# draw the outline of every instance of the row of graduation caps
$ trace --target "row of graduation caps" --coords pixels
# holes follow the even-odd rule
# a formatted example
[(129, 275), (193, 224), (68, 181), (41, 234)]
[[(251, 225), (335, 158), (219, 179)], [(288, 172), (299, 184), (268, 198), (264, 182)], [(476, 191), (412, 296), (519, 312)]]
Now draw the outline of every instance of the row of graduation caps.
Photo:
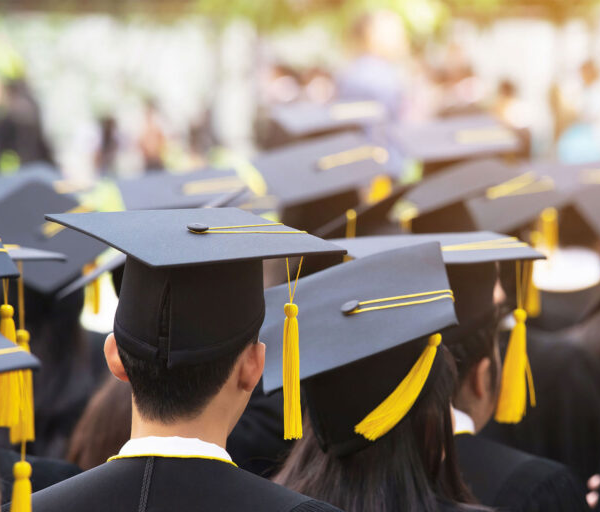
[[(544, 212), (543, 241), (550, 249), (557, 247), (559, 222), (546, 208), (552, 207), (569, 214), (568, 233), (600, 233), (600, 216), (595, 215), (598, 172), (593, 165), (567, 166), (550, 163), (514, 163), (520, 147), (519, 137), (490, 118), (480, 116), (445, 120), (411, 130), (363, 120), (372, 104), (363, 103), (349, 109), (360, 114), (360, 122), (348, 115), (348, 110), (323, 129), (335, 109), (320, 107), (321, 121), (290, 134), (300, 140), (259, 155), (241, 178), (238, 173), (209, 168), (185, 174), (154, 173), (137, 179), (117, 182), (127, 210), (164, 209), (149, 216), (147, 212), (133, 212), (124, 219), (119, 212), (80, 216), (91, 219), (92, 227), (68, 221), (73, 231), (43, 218), (49, 212), (85, 212), (68, 184), (51, 171), (29, 171), (4, 179), (0, 192), (0, 231), (9, 248), (0, 254), (8, 268), (1, 277), (9, 279), (21, 274), (24, 282), (37, 291), (63, 297), (96, 279), (102, 273), (124, 265), (125, 255), (114, 258), (81, 278), (81, 271), (110, 245), (150, 265), (173, 265), (172, 258), (185, 252), (168, 235), (167, 226), (183, 213), (167, 209), (190, 208), (184, 215), (189, 220), (211, 218), (210, 209), (198, 214), (197, 207), (235, 206), (262, 214), (275, 210), (282, 223), (331, 239), (347, 236), (334, 241), (356, 258), (412, 244), (433, 241), (440, 243), (446, 264), (466, 264), (484, 261), (535, 259), (541, 255), (510, 236), (498, 235), (490, 231), (520, 234)], [(404, 185), (398, 181), (398, 171), (407, 155), (424, 163), (425, 178), (416, 184)], [(328, 265), (341, 256), (339, 251), (316, 251), (320, 257), (306, 260), (304, 269), (310, 272)], [(265, 391), (276, 389), (281, 380), (281, 361), (265, 374)], [(14, 353), (24, 361), (5, 370), (21, 370), (38, 364), (24, 350)], [(266, 254), (253, 254), (255, 258), (301, 255), (288, 247)], [(403, 236), (405, 232), (476, 231), (450, 235)], [(150, 242), (159, 243), (170, 261), (153, 260), (156, 247)], [(594, 296), (587, 288), (582, 300), (587, 308), (600, 294), (596, 287)], [(301, 378), (311, 377), (321, 370), (309, 362)], [(12, 260), (19, 261), (19, 252), (25, 265), (22, 273), (10, 268)], [(298, 120), (298, 115), (280, 117), (281, 125)], [(136, 252), (141, 240), (146, 240), (146, 254)], [(50, 260), (64, 259), (59, 253), (65, 253), (67, 262), (59, 265)], [(281, 350), (271, 350), (270, 357), (281, 358)], [(353, 362), (346, 360), (330, 363), (339, 366)], [(355, 235), (381, 235), (364, 240)], [(114, 231), (119, 224), (121, 235), (115, 239)], [(24, 247), (36, 248), (28, 254)], [(93, 235), (88, 238), (76, 230)], [(349, 357), (367, 357), (350, 353)]]

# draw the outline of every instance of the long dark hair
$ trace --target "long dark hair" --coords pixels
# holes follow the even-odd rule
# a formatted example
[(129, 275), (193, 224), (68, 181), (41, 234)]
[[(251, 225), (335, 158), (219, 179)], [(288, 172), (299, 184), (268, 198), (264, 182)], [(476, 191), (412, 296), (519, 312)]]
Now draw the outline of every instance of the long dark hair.
[[(431, 381), (427, 393), (419, 399), (405, 418), (388, 434), (363, 450), (338, 458), (321, 450), (310, 422), (305, 421), (303, 439), (296, 443), (284, 465), (273, 480), (293, 490), (330, 503), (348, 512), (434, 512), (438, 510), (438, 501), (461, 503), (474, 502), (473, 497), (461, 479), (458, 468), (454, 445), (450, 401), (454, 389), (456, 372), (453, 359), (447, 349), (441, 345), (440, 363), (436, 372), (430, 376)], [(464, 505), (457, 509), (470, 510), (470, 506)]]

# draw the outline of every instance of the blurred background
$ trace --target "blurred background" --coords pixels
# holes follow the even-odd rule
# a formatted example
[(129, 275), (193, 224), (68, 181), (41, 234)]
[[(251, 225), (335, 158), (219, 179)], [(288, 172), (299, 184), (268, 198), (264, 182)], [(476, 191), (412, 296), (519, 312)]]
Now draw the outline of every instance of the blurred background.
[(28, 162), (46, 161), (57, 167), (66, 178), (86, 180), (105, 175), (127, 177), (157, 166), (179, 171), (216, 163), (230, 152), (250, 158), (260, 144), (261, 111), (267, 105), (305, 100), (322, 103), (368, 91), (400, 120), (417, 121), (455, 112), (487, 110), (509, 124), (530, 131), (532, 157), (557, 157), (564, 161), (599, 159), (600, 83), (596, 56), (600, 47), (600, 2), (593, 0), (273, 0), (265, 2), (202, 0), (4, 0), (0, 9), (0, 173), (9, 174)]

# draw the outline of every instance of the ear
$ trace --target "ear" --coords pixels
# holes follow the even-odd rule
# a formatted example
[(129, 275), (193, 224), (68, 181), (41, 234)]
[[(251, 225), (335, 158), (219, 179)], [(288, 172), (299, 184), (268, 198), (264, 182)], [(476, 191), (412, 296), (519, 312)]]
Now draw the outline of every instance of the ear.
[(478, 399), (482, 399), (489, 391), (491, 384), (490, 380), (491, 376), (491, 361), (489, 357), (483, 357), (473, 368), (470, 375), (472, 391)]
[(248, 346), (242, 355), (240, 368), (238, 385), (245, 391), (251, 393), (258, 383), (263, 373), (265, 361), (265, 344), (259, 341)]
[(112, 374), (120, 380), (127, 383), (129, 380), (118, 352), (115, 336), (112, 332), (106, 338), (104, 346), (104, 352), (108, 367)]

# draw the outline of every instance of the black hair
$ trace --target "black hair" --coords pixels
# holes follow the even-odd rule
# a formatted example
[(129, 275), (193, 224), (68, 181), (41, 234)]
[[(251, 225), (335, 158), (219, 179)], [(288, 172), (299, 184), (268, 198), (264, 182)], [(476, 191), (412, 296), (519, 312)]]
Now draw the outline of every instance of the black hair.
[[(303, 439), (298, 441), (274, 481), (296, 491), (327, 502), (348, 512), (390, 512), (400, 510), (407, 512), (433, 512), (439, 510), (438, 501), (463, 502), (473, 502), (472, 495), (461, 479), (455, 451), (450, 406), (450, 399), (455, 385), (455, 368), (453, 358), (442, 345), (438, 371), (431, 375), (430, 390), (418, 400), (405, 418), (386, 435), (362, 450), (340, 457), (322, 451), (310, 422), (305, 422)], [(469, 506), (461, 505), (458, 510), (469, 510)]]
[(499, 369), (499, 365), (496, 360), (495, 351), (498, 346), (498, 333), (501, 316), (501, 312), (498, 307), (495, 311), (488, 315), (484, 322), (477, 328), (453, 342), (449, 344), (449, 349), (454, 357), (456, 363), (458, 378), (458, 382), (457, 391), (460, 387), (460, 384), (466, 379), (471, 369), (483, 359), (487, 357), (491, 360), (491, 373), (493, 390), (495, 391)]
[(166, 360), (160, 359), (149, 361), (135, 357), (119, 346), (118, 352), (130, 382), (135, 403), (138, 410), (144, 418), (168, 424), (183, 418), (189, 418), (199, 414), (212, 398), (218, 393), (229, 377), (238, 358), (247, 346), (258, 341), (258, 332), (249, 341), (233, 351), (217, 359), (198, 364), (168, 368)]

